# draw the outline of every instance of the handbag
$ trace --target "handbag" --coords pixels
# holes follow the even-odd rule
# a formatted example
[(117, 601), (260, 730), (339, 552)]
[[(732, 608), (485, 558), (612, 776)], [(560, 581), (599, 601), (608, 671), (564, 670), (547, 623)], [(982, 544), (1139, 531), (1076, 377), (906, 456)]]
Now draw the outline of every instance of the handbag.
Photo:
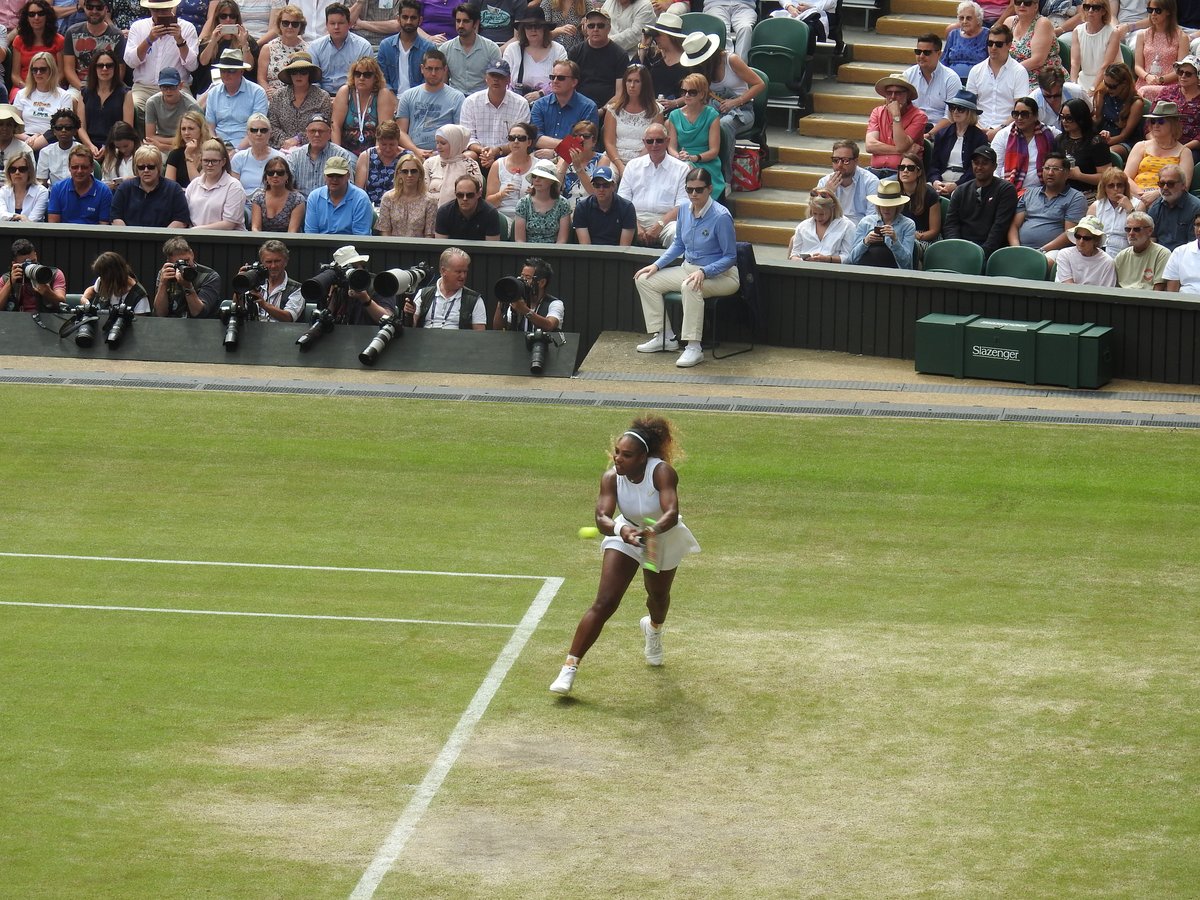
[(735, 146), (732, 162), (732, 179), (734, 191), (757, 191), (762, 187), (761, 166), (761, 152), (758, 147), (742, 146)]

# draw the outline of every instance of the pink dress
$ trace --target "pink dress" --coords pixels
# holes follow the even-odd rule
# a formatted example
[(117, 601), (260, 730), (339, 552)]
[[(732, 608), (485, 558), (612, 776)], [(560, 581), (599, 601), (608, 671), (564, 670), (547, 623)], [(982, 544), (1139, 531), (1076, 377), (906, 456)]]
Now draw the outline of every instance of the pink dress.
[[(1173, 64), (1178, 60), (1178, 37), (1172, 38), (1165, 34), (1152, 32), (1148, 29), (1144, 34), (1143, 53), (1146, 72), (1154, 74), (1166, 74), (1173, 71)], [(1166, 85), (1150, 85), (1140, 77), (1135, 84), (1139, 95), (1150, 101), (1157, 100)]]

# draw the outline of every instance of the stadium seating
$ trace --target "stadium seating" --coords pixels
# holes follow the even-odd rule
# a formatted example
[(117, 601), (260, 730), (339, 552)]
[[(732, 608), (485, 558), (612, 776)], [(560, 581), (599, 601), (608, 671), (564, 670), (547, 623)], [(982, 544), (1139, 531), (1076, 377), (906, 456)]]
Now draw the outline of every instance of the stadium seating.
[(788, 18), (770, 18), (758, 23), (753, 30), (747, 63), (767, 75), (767, 107), (788, 109), (788, 131), (793, 130), (796, 113), (804, 106), (811, 76), (808, 68), (809, 30), (805, 23)]
[(1049, 273), (1046, 256), (1034, 248), (1019, 246), (1015, 247), (1004, 247), (997, 250), (988, 258), (985, 274), (990, 277), (1006, 277), (1037, 281), (1049, 281)]
[(719, 36), (718, 51), (725, 50), (727, 39), (727, 30), (723, 20), (713, 15), (701, 12), (690, 12), (682, 15), (683, 31), (687, 33), (698, 31)]
[(972, 276), (983, 275), (984, 255), (982, 247), (969, 241), (957, 239), (944, 239), (932, 243), (924, 253), (924, 270), (928, 272), (936, 272), (957, 273)]

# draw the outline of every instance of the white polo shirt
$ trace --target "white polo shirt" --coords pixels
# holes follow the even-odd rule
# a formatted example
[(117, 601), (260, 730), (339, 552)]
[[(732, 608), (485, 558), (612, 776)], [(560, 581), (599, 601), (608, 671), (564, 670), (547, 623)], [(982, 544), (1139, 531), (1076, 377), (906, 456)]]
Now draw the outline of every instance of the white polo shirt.
[(1179, 292), (1189, 294), (1200, 294), (1200, 248), (1197, 241), (1193, 240), (1176, 248), (1172, 251), (1163, 273), (1163, 279), (1167, 281), (1178, 280), (1180, 284)]

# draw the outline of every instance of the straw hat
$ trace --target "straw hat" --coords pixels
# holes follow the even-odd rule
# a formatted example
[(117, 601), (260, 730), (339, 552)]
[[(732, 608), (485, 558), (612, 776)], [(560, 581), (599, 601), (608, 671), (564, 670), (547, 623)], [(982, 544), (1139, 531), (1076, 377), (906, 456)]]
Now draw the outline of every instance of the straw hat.
[(683, 53), (680, 60), (681, 65), (687, 67), (696, 66), (706, 61), (716, 52), (721, 39), (716, 35), (694, 30), (682, 42)]
[(243, 71), (251, 68), (250, 64), (246, 63), (241, 49), (231, 48), (226, 48), (220, 55), (216, 61), (212, 64), (212, 68), (216, 69), (237, 70)]
[(314, 84), (320, 82), (323, 76), (322, 69), (314, 63), (310, 54), (305, 51), (298, 51), (290, 56), (287, 65), (278, 69), (277, 76), (281, 82), (290, 86), (292, 82), (291, 73), (298, 71), (308, 71), (310, 75), (310, 82)]
[(918, 95), (917, 88), (905, 79), (902, 74), (897, 73), (885, 77), (876, 82), (875, 87), (875, 92), (886, 99), (885, 89), (888, 87), (900, 87), (905, 89), (910, 95), (910, 100), (915, 101)]
[(886, 180), (879, 183), (876, 194), (869, 195), (866, 200), (875, 206), (886, 207), (901, 206), (907, 204), (908, 199), (902, 192), (900, 183), (895, 180)]
[(680, 16), (672, 13), (661, 13), (654, 24), (646, 26), (645, 30), (652, 31), (676, 37), (682, 40), (687, 36), (683, 29), (683, 21)]
[(142, 8), (153, 10), (173, 9), (180, 4), (181, 0), (141, 0), (140, 4)]

